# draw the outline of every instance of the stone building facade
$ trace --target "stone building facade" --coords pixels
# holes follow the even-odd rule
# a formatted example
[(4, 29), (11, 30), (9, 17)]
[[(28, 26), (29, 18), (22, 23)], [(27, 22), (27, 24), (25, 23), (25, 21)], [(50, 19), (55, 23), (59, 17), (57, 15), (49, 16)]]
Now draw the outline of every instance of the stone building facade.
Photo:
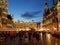
[(58, 3), (56, 7), (57, 7), (57, 11), (58, 15), (57, 13), (58, 21), (58, 28), (60, 31), (60, 0), (58, 0)]
[[(0, 28), (7, 28), (8, 23), (8, 21), (11, 25), (10, 21), (11, 22), (13, 21), (9, 19), (8, 16), (8, 5), (7, 0), (0, 0)], [(11, 18), (13, 17), (11, 16), (10, 16)]]
[(7, 27), (7, 19), (8, 9), (7, 0), (0, 0), (0, 27), (3, 27), (1, 28), (6, 27)]
[(18, 21), (13, 24), (15, 24), (15, 28), (25, 31), (32, 29), (31, 28), (36, 30), (37, 26), (37, 24), (36, 23), (32, 21), (33, 22), (26, 22), (22, 21)]
[(47, 30), (53, 30), (51, 31), (56, 30), (60, 30), (59, 28), (60, 18), (59, 20), (60, 16), (59, 17), (60, 13), (59, 15), (60, 11), (60, 9), (59, 11), (60, 7), (60, 6), (57, 6), (60, 5), (59, 2), (60, 4), (60, 1), (58, 0), (59, 1), (55, 3), (54, 0), (53, 1), (53, 5), (51, 9), (48, 8), (48, 5), (46, 1), (45, 6), (45, 11), (43, 17), (43, 27)]

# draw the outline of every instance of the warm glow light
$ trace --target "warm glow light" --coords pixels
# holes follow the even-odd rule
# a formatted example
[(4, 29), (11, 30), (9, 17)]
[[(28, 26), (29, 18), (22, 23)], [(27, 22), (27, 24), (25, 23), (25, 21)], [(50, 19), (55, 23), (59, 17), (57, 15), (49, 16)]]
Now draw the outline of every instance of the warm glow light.
[(53, 29), (56, 30), (56, 28)]
[(60, 25), (59, 26), (60, 28)]
[(49, 30), (51, 29), (46, 29)]
[(27, 31), (31, 30), (27, 28), (26, 31)]
[(21, 29), (18, 30), (21, 31)]
[(46, 37), (49, 44), (51, 43), (51, 35), (50, 34), (46, 34)]
[(47, 37), (50, 41), (50, 34), (48, 34)]
[(47, 29), (44, 28), (42, 28), (37, 31), (45, 31)]
[(43, 28), (39, 29), (42, 30), (43, 30)]
[(43, 31), (43, 28), (42, 28), (38, 31)]
[(41, 29), (38, 31), (43, 31), (43, 23), (41, 21)]

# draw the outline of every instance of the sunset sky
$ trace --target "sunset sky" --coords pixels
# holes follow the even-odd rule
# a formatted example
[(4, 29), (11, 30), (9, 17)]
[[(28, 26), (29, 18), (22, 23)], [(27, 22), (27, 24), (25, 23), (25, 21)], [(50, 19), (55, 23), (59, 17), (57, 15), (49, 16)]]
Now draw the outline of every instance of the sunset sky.
[[(21, 20), (19, 21), (23, 21), (27, 22), (25, 21), (29, 22), (30, 20), (30, 23), (33, 19), (35, 22), (40, 22), (42, 20), (44, 11), (45, 1), (45, 0), (8, 0), (8, 14), (13, 14), (14, 16), (14, 21)], [(53, 5), (53, 1), (51, 0), (46, 0), (47, 2), (50, 10), (50, 7), (51, 9)], [(57, 0), (54, 1), (56, 2)]]

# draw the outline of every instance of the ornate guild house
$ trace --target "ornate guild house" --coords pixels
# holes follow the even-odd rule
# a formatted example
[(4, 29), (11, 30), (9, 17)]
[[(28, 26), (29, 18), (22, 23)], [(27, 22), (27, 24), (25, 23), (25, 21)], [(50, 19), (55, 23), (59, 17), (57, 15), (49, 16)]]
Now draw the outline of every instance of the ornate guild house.
[(60, 0), (57, 0), (59, 1), (55, 3), (54, 0), (53, 1), (53, 5), (51, 9), (50, 10), (46, 1), (45, 4), (45, 9), (43, 17), (43, 27), (47, 29), (45, 30), (53, 30), (51, 31), (56, 30), (60, 30)]
[[(11, 22), (14, 22), (12, 21), (13, 19), (11, 15), (10, 16), (8, 15), (8, 3), (7, 3), (7, 0), (0, 0), (0, 28), (9, 28), (12, 27), (12, 23)], [(10, 22), (8, 23), (8, 22)], [(9, 21), (10, 20), (10, 21)], [(9, 25), (8, 25), (9, 24)]]

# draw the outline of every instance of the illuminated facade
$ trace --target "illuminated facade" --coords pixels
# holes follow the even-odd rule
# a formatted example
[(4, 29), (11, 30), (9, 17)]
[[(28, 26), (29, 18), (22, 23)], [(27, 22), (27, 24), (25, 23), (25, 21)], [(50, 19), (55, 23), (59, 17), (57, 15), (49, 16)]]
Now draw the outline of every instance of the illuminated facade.
[(0, 20), (0, 27), (3, 27), (1, 28), (7, 27), (7, 17), (8, 11), (7, 4), (7, 0), (0, 0), (0, 12), (1, 10), (0, 15), (1, 19)]
[[(43, 27), (47, 29), (45, 30), (53, 30), (51, 31), (55, 30), (59, 30), (58, 27), (58, 21), (59, 23), (58, 19), (59, 20), (57, 16), (59, 11), (57, 10), (60, 10), (56, 8), (58, 7), (56, 2), (55, 4), (54, 1), (54, 0), (53, 1), (53, 6), (50, 10), (48, 7), (47, 1), (45, 4), (45, 11), (43, 17)], [(58, 2), (59, 2), (59, 1), (58, 0)], [(59, 6), (59, 8), (60, 8), (60, 7)], [(59, 16), (59, 18), (60, 18), (60, 17)]]
[(36, 29), (37, 25), (37, 24), (33, 22), (35, 21), (30, 22), (18, 21), (16, 23), (15, 21), (15, 26), (14, 27), (21, 30), (26, 31), (26, 30), (30, 30), (30, 28)]
[[(0, 0), (0, 28), (7, 28), (9, 23), (11, 24), (10, 22), (11, 22), (12, 20), (11, 20), (8, 18), (8, 3), (7, 3), (7, 0)], [(9, 21), (10, 20), (10, 21)], [(9, 23), (8, 23), (9, 22)]]
[(58, 21), (58, 27), (60, 32), (60, 0), (58, 0), (57, 9), (58, 15), (57, 13)]

